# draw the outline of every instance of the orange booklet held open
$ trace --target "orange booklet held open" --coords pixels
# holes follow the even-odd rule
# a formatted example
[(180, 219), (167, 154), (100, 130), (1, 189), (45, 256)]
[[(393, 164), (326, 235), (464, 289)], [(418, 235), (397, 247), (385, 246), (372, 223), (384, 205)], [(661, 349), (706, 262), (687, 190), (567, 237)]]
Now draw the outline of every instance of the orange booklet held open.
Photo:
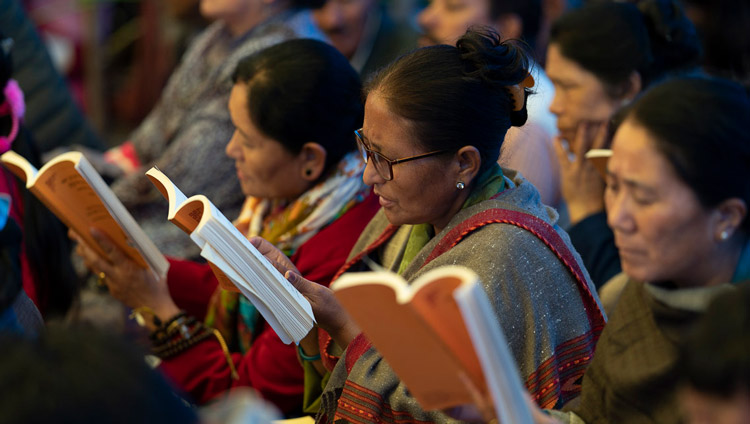
[(77, 232), (89, 246), (96, 250), (101, 256), (106, 256), (105, 252), (91, 236), (89, 228), (94, 227), (108, 236), (127, 255), (143, 268), (149, 268), (159, 278), (166, 275), (169, 263), (88, 161), (81, 152), (68, 152), (55, 157), (38, 170), (23, 157), (11, 150), (0, 156), (3, 165), (25, 183), (27, 188), (67, 226)]
[(460, 405), (475, 403), (477, 395), (484, 399), (491, 399), (498, 418), (506, 418), (501, 422), (532, 423), (530, 411), (523, 397), (524, 390), (513, 358), (508, 348), (497, 318), (476, 274), (467, 268), (456, 266), (445, 266), (430, 271), (419, 277), (410, 286), (401, 276), (389, 271), (346, 273), (331, 285), (335, 295), (363, 331), (368, 339), (393, 369), (416, 399), (425, 410), (444, 409)]

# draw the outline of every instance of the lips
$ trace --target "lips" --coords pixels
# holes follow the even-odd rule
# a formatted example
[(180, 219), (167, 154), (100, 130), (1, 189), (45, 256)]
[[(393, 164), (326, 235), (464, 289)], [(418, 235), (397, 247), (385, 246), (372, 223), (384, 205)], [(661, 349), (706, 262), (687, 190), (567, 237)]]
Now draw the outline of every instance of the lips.
[(642, 259), (647, 256), (645, 250), (641, 249), (629, 247), (623, 247), (617, 246), (620, 257), (625, 260)]
[(394, 201), (382, 196), (379, 193), (375, 192), (375, 193), (379, 198), (379, 202), (382, 207), (387, 208), (392, 206), (396, 203)]

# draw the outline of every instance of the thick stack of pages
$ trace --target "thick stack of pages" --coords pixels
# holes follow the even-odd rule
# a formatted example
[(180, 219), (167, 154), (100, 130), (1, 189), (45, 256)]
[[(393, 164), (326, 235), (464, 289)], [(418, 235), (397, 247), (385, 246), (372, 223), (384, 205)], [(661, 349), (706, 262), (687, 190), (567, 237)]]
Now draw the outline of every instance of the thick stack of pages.
[(197, 195), (187, 198), (162, 172), (152, 167), (146, 174), (169, 202), (169, 210), (168, 219), (190, 235), (191, 239), (202, 249), (201, 254), (211, 265), (219, 280), (225, 284), (229, 282), (238, 288), (254, 305), (279, 336), (284, 343), (299, 342), (312, 328), (315, 323), (311, 305), (284, 277), (204, 195)]

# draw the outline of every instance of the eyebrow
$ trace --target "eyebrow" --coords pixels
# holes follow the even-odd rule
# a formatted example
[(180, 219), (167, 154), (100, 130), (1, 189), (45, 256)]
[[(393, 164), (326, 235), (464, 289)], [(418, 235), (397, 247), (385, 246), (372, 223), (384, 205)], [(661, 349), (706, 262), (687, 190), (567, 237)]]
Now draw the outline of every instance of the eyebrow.
[(249, 140), (249, 137), (242, 129), (235, 125), (235, 130), (239, 132), (244, 138)]
[(375, 151), (379, 152), (382, 150), (380, 146), (372, 141), (371, 139), (364, 134), (364, 130), (363, 129), (360, 133), (363, 139), (370, 148)]
[[(656, 193), (657, 191), (652, 187), (644, 184), (636, 180), (625, 178), (621, 178), (623, 184), (636, 189), (642, 190), (648, 193)], [(606, 172), (607, 177), (617, 179), (616, 175), (612, 171), (608, 170)]]

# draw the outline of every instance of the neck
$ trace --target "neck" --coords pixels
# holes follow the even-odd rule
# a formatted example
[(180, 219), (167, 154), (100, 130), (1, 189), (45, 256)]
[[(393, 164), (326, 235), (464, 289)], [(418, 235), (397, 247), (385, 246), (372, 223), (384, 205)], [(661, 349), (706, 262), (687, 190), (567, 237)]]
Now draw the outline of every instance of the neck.
[(460, 190), (457, 196), (450, 209), (440, 219), (435, 222), (431, 223), (435, 234), (439, 234), (447, 225), (454, 216), (462, 209), (464, 204), (468, 198), (471, 189), (467, 186), (464, 190)]
[(733, 238), (721, 244), (714, 250), (712, 254), (701, 261), (701, 265), (699, 269), (693, 271), (690, 275), (675, 282), (676, 285), (683, 288), (696, 287), (709, 287), (731, 282), (739, 263), (743, 249), (748, 240), (743, 234), (736, 234)]
[(281, 13), (289, 9), (289, 1), (285, 0), (275, 0), (277, 1), (255, 3), (246, 10), (246, 12), (225, 20), (228, 29), (234, 38), (241, 36), (249, 31), (253, 29), (272, 17)]

